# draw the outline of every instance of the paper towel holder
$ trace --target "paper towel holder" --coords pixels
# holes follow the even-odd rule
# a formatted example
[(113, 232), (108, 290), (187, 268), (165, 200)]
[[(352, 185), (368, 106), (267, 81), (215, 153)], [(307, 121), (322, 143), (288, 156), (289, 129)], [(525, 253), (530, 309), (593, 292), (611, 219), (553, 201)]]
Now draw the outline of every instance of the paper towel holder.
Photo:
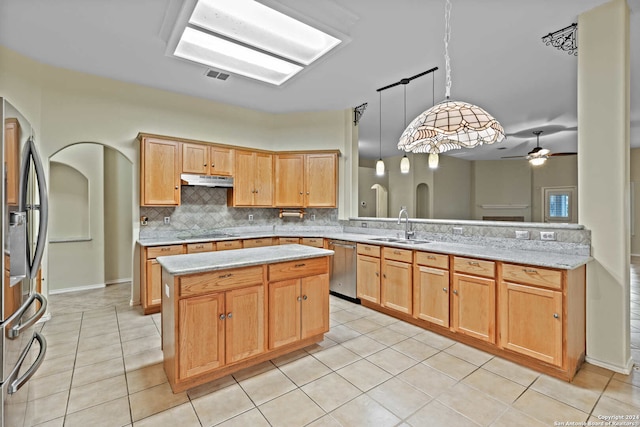
[(304, 209), (280, 209), (279, 214), (279, 218), (290, 217), (296, 217), (302, 219), (304, 218), (305, 213)]

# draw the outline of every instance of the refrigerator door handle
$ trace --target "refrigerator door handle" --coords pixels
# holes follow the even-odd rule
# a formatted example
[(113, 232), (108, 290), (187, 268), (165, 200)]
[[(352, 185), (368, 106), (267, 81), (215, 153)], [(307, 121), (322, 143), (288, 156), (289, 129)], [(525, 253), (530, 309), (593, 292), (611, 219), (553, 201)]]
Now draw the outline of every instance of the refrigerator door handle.
[[(25, 303), (5, 321), (6, 324), (11, 325), (15, 323), (15, 326), (11, 326), (7, 333), (7, 337), (12, 340), (17, 338), (24, 329), (28, 328), (34, 324), (46, 313), (47, 305), (47, 299), (41, 294), (37, 293), (33, 293)], [(36, 300), (40, 302), (40, 307), (36, 313), (30, 318), (23, 322), (21, 318), (27, 310)]]
[[(7, 380), (11, 382), (8, 387), (8, 394), (14, 394), (34, 375), (41, 365), (44, 360), (47, 348), (47, 342), (41, 334), (34, 332), (33, 338), (27, 347), (25, 347), (14, 369)], [(39, 354), (34, 362), (22, 376), (18, 378), (16, 378), (33, 344), (36, 340), (39, 342), (40, 348)]]

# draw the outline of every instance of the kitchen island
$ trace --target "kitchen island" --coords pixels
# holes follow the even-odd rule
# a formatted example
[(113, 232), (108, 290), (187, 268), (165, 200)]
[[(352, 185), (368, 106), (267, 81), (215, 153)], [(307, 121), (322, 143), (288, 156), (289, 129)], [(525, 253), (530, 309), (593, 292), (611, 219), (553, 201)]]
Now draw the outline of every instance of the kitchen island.
[(245, 368), (308, 346), (323, 339), (323, 334), (329, 330), (329, 258), (334, 251), (294, 244), (287, 245), (158, 257), (157, 261), (162, 267), (162, 334), (165, 371), (172, 389), (176, 393), (238, 371)]

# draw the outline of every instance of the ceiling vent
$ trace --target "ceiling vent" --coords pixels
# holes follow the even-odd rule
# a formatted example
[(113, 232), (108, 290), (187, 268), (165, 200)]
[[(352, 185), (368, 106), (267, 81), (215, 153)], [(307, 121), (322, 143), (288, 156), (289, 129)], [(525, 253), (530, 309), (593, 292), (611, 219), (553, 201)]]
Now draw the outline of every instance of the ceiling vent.
[(227, 80), (230, 75), (226, 73), (220, 72), (211, 69), (207, 71), (206, 75), (207, 77), (219, 79), (224, 81)]

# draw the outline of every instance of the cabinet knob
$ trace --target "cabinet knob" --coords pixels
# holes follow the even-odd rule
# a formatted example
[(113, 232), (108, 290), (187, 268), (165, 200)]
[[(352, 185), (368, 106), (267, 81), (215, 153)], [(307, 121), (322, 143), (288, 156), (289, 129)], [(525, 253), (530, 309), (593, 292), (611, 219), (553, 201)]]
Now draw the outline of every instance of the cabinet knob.
[(445, 293), (449, 290), (445, 287), (444, 286), (443, 290)]
[(559, 317), (558, 313), (554, 313), (553, 316), (554, 318), (558, 319)]
[(375, 273), (376, 277), (379, 277), (379, 272), (377, 272)]
[(211, 167), (214, 168), (215, 166), (214, 162), (213, 164), (212, 162)]
[(301, 195), (303, 195), (303, 192), (298, 193)]
[(386, 278), (386, 274), (383, 274), (383, 278)]
[(206, 163), (202, 166), (206, 167), (208, 165)]
[(258, 193), (258, 190), (256, 188), (255, 193)]
[(297, 301), (302, 301), (302, 297), (300, 296), (298, 296), (297, 299)]
[(175, 188), (176, 190), (179, 189), (179, 186), (176, 185)]
[(303, 301), (304, 299), (306, 301), (308, 298), (307, 294), (306, 296), (305, 294), (303, 297)]
[(452, 292), (456, 295), (458, 295), (458, 291), (456, 290), (455, 290)]
[(227, 319), (231, 319), (232, 317), (232, 313), (231, 312), (227, 314)]
[(310, 193), (311, 192), (307, 191), (306, 194), (309, 195)]
[(220, 320), (224, 320), (225, 318), (225, 314), (220, 314), (219, 318)]

